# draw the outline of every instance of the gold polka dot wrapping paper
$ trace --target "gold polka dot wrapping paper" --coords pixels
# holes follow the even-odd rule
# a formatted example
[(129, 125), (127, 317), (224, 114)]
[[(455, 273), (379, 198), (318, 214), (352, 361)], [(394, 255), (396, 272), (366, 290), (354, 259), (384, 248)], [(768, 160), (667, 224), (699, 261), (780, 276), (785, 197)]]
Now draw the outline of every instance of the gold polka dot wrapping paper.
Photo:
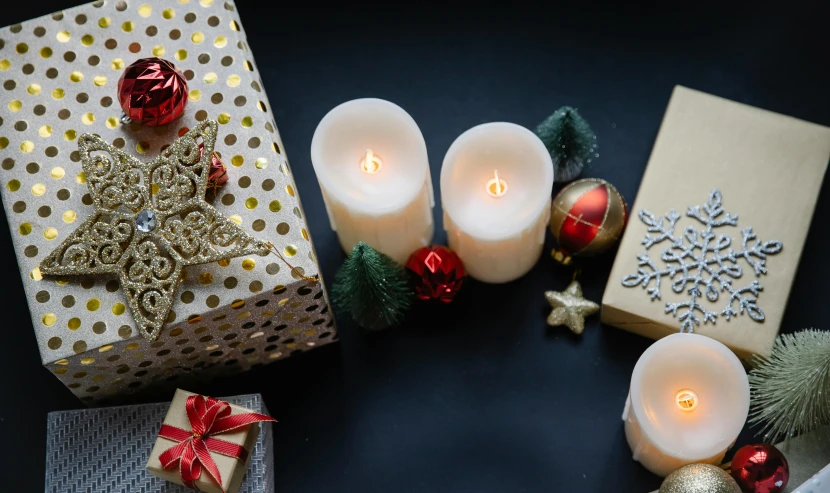
[[(44, 365), (85, 402), (138, 389), (194, 371), (229, 373), (272, 362), (338, 339), (323, 284), (302, 279), (319, 275), (314, 250), (279, 134), (234, 3), (217, 0), (142, 1), (109, 0), (92, 3), (0, 29), (0, 77), (3, 96), (0, 111), (0, 181), (2, 197)], [(228, 168), (229, 182), (210, 204), (255, 237), (271, 242), (298, 271), (294, 272), (275, 256), (252, 255), (184, 268), (170, 314), (158, 339), (149, 342), (139, 334), (116, 276), (43, 276), (38, 265), (94, 211), (78, 149), (78, 137), (88, 132), (141, 161), (151, 161), (185, 129), (209, 119), (218, 121), (216, 148)], [(126, 65), (141, 57), (164, 57), (174, 63), (188, 79), (189, 101), (183, 116), (166, 127), (146, 127), (137, 123), (121, 124), (116, 83)]]

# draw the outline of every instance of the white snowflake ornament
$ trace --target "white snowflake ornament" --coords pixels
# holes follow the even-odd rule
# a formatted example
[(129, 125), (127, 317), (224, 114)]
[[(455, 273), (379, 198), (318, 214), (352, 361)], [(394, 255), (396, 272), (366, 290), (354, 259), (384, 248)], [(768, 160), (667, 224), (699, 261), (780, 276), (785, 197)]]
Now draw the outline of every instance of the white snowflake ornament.
[[(675, 228), (681, 215), (673, 209), (660, 218), (645, 210), (639, 211), (639, 218), (647, 227), (647, 233), (642, 242), (646, 251), (638, 255), (639, 265), (637, 273), (623, 277), (622, 284), (627, 287), (642, 286), (653, 300), (661, 298), (661, 282), (666, 276), (671, 281), (671, 289), (677, 293), (686, 292), (689, 296), (688, 302), (666, 303), (665, 312), (677, 317), (681, 324), (681, 331), (690, 333), (702, 323), (715, 323), (720, 314), (728, 320), (745, 312), (756, 322), (763, 322), (766, 316), (757, 303), (763, 287), (756, 279), (744, 287), (735, 288), (731, 283), (744, 275), (739, 261), (741, 257), (754, 271), (756, 278), (767, 272), (766, 263), (767, 256), (779, 253), (784, 248), (780, 241), (761, 242), (750, 227), (741, 229), (742, 241), (740, 251), (731, 247), (732, 238), (725, 234), (716, 235), (712, 229), (727, 226), (737, 227), (739, 217), (723, 211), (721, 191), (714, 189), (705, 205), (688, 207), (686, 216), (697, 220), (703, 226), (699, 230), (689, 225), (681, 235), (675, 236)], [(648, 251), (654, 244), (668, 242), (669, 246), (659, 256), (665, 266), (659, 267), (650, 257)], [(714, 304), (724, 292), (728, 295), (727, 303), (720, 312), (711, 311), (701, 304), (705, 292), (705, 299)]]

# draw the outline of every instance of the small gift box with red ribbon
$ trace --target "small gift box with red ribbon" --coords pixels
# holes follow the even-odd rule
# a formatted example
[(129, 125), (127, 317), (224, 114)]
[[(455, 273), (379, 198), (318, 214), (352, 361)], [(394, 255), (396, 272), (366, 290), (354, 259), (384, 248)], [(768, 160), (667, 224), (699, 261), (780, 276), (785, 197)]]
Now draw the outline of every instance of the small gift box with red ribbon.
[(173, 399), (147, 463), (147, 470), (155, 476), (186, 487), (209, 493), (236, 493), (241, 485), (250, 452), (259, 434), (259, 423), (275, 422), (273, 418), (220, 400), (192, 393), (178, 389)]

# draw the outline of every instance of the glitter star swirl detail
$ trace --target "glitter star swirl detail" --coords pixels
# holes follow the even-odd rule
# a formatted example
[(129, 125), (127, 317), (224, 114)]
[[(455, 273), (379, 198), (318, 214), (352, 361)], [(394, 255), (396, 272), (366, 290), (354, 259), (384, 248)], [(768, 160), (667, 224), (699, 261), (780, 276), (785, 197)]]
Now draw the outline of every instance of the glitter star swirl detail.
[(80, 275), (113, 274), (117, 275), (138, 329), (146, 339), (156, 340), (170, 311), (185, 266), (213, 262), (249, 254), (268, 254), (268, 243), (255, 239), (204, 200), (218, 124), (209, 120), (199, 124), (174, 142), (151, 162), (142, 162), (110, 145), (95, 135), (85, 134), (78, 138), (83, 169), (93, 201), (94, 212), (56, 249), (43, 260), (39, 269), (46, 275)]

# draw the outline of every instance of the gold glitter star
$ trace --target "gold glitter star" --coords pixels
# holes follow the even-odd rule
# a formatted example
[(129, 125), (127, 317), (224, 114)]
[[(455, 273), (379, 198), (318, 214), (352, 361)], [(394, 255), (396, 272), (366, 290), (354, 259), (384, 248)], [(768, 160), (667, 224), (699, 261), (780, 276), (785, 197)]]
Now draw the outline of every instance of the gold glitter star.
[(248, 254), (267, 254), (270, 244), (255, 239), (204, 200), (218, 124), (208, 120), (194, 127), (164, 150), (156, 159), (145, 163), (119, 150), (95, 135), (83, 134), (78, 139), (83, 170), (95, 210), (63, 243), (43, 260), (39, 267), (42, 274), (56, 275), (117, 274), (137, 326), (142, 335), (150, 340), (156, 339), (170, 311), (184, 267), (227, 259)]
[(578, 281), (574, 279), (564, 292), (549, 291), (545, 292), (545, 297), (554, 309), (548, 317), (546, 322), (551, 326), (558, 326), (565, 325), (573, 332), (580, 335), (584, 329), (584, 318), (595, 313), (600, 309), (599, 305), (589, 300), (583, 298), (581, 286)]

